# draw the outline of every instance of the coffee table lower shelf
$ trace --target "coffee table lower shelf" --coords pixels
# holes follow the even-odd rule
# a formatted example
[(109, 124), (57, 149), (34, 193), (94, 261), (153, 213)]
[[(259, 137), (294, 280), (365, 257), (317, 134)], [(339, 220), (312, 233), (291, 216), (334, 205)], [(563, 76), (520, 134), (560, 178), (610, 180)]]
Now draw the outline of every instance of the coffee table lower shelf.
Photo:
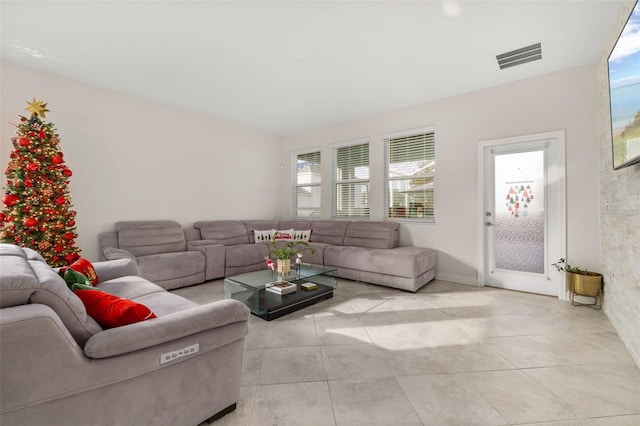
[(248, 306), (253, 314), (267, 321), (272, 320), (322, 301), (333, 298), (333, 287), (321, 284), (317, 284), (317, 289), (309, 291), (300, 288), (300, 282), (304, 282), (308, 280), (293, 280), (289, 282), (296, 283), (297, 287), (296, 291), (282, 296), (263, 289), (259, 291), (246, 290), (233, 293), (232, 298), (241, 302)]

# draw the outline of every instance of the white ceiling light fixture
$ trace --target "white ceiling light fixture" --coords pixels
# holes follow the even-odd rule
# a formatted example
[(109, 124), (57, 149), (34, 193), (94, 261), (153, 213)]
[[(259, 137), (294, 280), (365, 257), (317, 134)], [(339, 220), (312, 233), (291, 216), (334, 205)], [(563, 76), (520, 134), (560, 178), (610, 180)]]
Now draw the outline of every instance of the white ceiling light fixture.
[(500, 54), (495, 57), (501, 70), (504, 69), (542, 59), (542, 43), (538, 42), (524, 47)]

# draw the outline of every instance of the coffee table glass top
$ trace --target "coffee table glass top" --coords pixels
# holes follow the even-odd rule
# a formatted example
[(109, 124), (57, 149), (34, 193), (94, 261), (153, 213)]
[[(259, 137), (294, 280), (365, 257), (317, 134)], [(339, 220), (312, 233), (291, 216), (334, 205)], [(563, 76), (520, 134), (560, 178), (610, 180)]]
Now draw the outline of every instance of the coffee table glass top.
[[(251, 309), (252, 313), (266, 320), (270, 320), (305, 307), (315, 303), (332, 297), (333, 291), (337, 286), (337, 270), (319, 265), (303, 264), (299, 268), (293, 267), (289, 273), (283, 277), (285, 281), (295, 284), (297, 287), (295, 292), (283, 295), (276, 294), (265, 289), (277, 283), (283, 281), (282, 277), (270, 270), (263, 270), (241, 274), (225, 278), (224, 283), (225, 298), (239, 300)], [(303, 289), (299, 286), (304, 282), (315, 283), (318, 288), (308, 291)]]

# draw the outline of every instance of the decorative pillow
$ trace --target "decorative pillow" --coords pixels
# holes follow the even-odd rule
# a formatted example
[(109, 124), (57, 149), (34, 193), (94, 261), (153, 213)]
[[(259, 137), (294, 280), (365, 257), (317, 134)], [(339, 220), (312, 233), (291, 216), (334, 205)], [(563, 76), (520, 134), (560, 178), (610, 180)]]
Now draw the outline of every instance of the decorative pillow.
[(82, 274), (90, 280), (90, 284), (94, 286), (99, 283), (98, 277), (95, 270), (93, 266), (86, 258), (81, 258), (76, 261), (67, 267), (60, 268), (59, 273), (64, 278), (67, 269), (71, 269), (78, 272)]
[(283, 230), (273, 230), (274, 234), (273, 239), (277, 241), (291, 241), (294, 239), (293, 236), (294, 229), (292, 228), (293, 229)]
[(79, 288), (82, 289), (93, 289), (90, 279), (75, 270), (66, 267), (66, 271), (64, 273), (63, 278), (71, 290), (74, 291)]
[(254, 237), (255, 243), (266, 242), (273, 240), (273, 235), (274, 237), (275, 230), (254, 230), (253, 233), (254, 233)]
[(74, 293), (81, 299), (84, 304), (88, 314), (100, 324), (104, 328), (112, 328), (130, 324), (157, 317), (148, 307), (131, 300), (122, 298), (116, 296), (99, 290), (94, 289), (92, 290), (78, 290)]
[(293, 234), (293, 239), (297, 241), (301, 241), (310, 242), (311, 230), (295, 230)]

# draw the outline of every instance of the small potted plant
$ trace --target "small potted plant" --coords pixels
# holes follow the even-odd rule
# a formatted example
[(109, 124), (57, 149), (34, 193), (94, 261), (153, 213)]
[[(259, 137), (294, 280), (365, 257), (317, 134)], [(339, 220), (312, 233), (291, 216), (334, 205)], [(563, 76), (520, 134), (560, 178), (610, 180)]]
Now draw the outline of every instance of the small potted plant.
[[(288, 242), (280, 247), (276, 244), (278, 240), (274, 235), (274, 239), (270, 241), (270, 246), (269, 250), (270, 256), (276, 259), (277, 263), (277, 271), (281, 274), (286, 274), (290, 272), (291, 257), (301, 258), (301, 251), (307, 249), (309, 250), (311, 254), (315, 254), (315, 250), (309, 247), (309, 243), (301, 240), (293, 240)], [(304, 246), (301, 250), (298, 246)]]
[(568, 264), (564, 258), (560, 258), (558, 262), (551, 264), (559, 271), (564, 271), (567, 276), (567, 288), (570, 293), (571, 301), (575, 305), (573, 296), (577, 295), (581, 296), (592, 297), (596, 299), (593, 305), (597, 305), (598, 301), (600, 300), (599, 310), (601, 306), (602, 282), (602, 275), (598, 273), (589, 271), (585, 269)]

